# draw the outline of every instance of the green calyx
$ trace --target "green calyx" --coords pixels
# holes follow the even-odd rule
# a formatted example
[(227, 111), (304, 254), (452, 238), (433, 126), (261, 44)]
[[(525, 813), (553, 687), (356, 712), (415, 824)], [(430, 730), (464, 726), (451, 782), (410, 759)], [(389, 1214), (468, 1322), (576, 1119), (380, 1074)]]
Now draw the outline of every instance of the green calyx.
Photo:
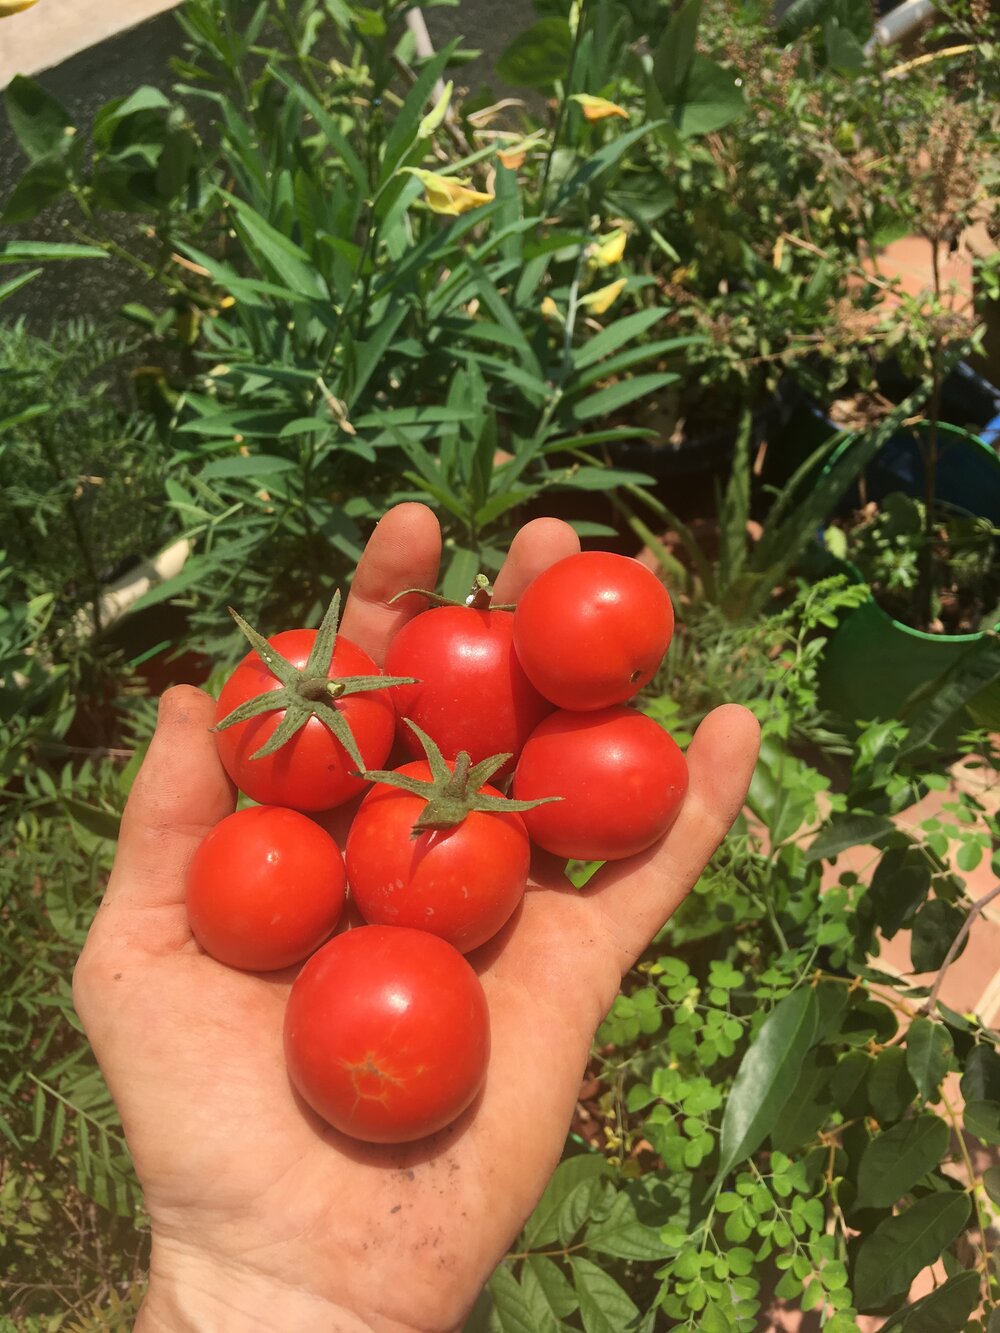
[(323, 722), (347, 752), (358, 769), (364, 770), (364, 761), (346, 719), (334, 705), (334, 701), (353, 694), (404, 684), (418, 683), (413, 678), (378, 675), (331, 678), (328, 673), (335, 647), (340, 615), (340, 594), (337, 590), (325, 615), (304, 668), (295, 667), (231, 607), (230, 612), (240, 629), (265, 665), (280, 682), (280, 689), (265, 691), (240, 705), (216, 724), (213, 730), (222, 730), (270, 711), (284, 710), (285, 715), (268, 740), (250, 758), (259, 759), (275, 753), (314, 716)]
[(449, 829), (459, 824), (473, 811), (501, 813), (524, 811), (545, 803), (563, 799), (557, 796), (521, 801), (483, 794), (479, 790), (510, 758), (510, 754), (498, 754), (472, 766), (469, 754), (463, 751), (458, 754), (452, 771), (436, 743), (414, 722), (407, 718), (406, 722), (423, 746), (432, 775), (429, 780), (389, 771), (367, 771), (363, 775), (367, 780), (392, 785), (424, 799), (428, 804), (412, 827), (412, 836), (416, 837), (425, 831)]
[(470, 594), (464, 601), (458, 601), (429, 590), (418, 588), (408, 588), (395, 595), (390, 601), (391, 604), (408, 595), (420, 595), (429, 601), (433, 607), (466, 607), (477, 610), (502, 610), (511, 611), (515, 609), (514, 604), (494, 604), (492, 600), (493, 596), (493, 588), (487, 576), (481, 573), (476, 575)]

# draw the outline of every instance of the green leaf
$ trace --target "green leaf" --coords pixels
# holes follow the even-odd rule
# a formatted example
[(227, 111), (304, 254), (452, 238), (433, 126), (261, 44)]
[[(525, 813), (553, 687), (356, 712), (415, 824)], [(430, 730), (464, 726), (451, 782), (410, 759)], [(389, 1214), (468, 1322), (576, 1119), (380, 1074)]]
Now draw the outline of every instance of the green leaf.
[(892, 1298), (905, 1293), (919, 1272), (934, 1262), (963, 1229), (969, 1217), (971, 1205), (968, 1195), (963, 1192), (946, 1191), (921, 1198), (903, 1213), (886, 1219), (862, 1242), (858, 1251), (854, 1275), (854, 1294), (859, 1310), (876, 1310)]
[(560, 1319), (570, 1315), (579, 1307), (579, 1301), (568, 1278), (558, 1264), (551, 1258), (538, 1254), (531, 1254), (527, 1257), (526, 1265), (532, 1272), (538, 1285), (543, 1292), (551, 1310)]
[(743, 115), (746, 109), (746, 100), (734, 70), (724, 68), (706, 56), (695, 54), (681, 84), (677, 88), (661, 94), (671, 124), (676, 132), (683, 138), (715, 132)]
[(812, 1049), (805, 1054), (799, 1077), (771, 1133), (771, 1146), (780, 1151), (794, 1153), (810, 1142), (826, 1121), (833, 1107), (830, 1083), (834, 1067), (830, 1053), (825, 1049)]
[(617, 320), (586, 340), (583, 344), (573, 350), (572, 361), (577, 370), (593, 365), (609, 354), (618, 351), (627, 344), (640, 336), (666, 317), (667, 310), (660, 308), (641, 310)]
[(120, 816), (72, 797), (62, 797), (60, 803), (74, 821), (88, 832), (100, 838), (112, 841), (118, 841), (120, 826)]
[(638, 1316), (639, 1310), (630, 1297), (611, 1276), (586, 1259), (573, 1254), (570, 1259), (576, 1292), (580, 1302), (580, 1314), (586, 1333), (623, 1333), (630, 1321)]
[(224, 411), (194, 418), (177, 428), (178, 434), (191, 434), (213, 438), (228, 438), (238, 435), (251, 437), (258, 436), (276, 438), (291, 419), (288, 411), (261, 411), (245, 408)]
[(302, 299), (330, 302), (330, 295), (325, 283), (309, 255), (290, 239), (270, 224), (246, 202), (220, 189), (219, 194), (230, 206), (234, 226), (251, 252), (269, 267), (273, 276), (286, 285)]
[(968, 1271), (954, 1275), (929, 1295), (916, 1303), (903, 1322), (901, 1333), (952, 1333), (965, 1327), (966, 1322), (979, 1303), (981, 1280), (979, 1272)]
[(524, 1248), (532, 1249), (549, 1244), (557, 1239), (559, 1211), (574, 1190), (588, 1189), (597, 1178), (610, 1176), (611, 1168), (599, 1154), (584, 1153), (565, 1159), (557, 1168), (524, 1229)]
[(615, 1194), (610, 1210), (606, 1215), (590, 1223), (584, 1234), (584, 1240), (588, 1249), (623, 1259), (642, 1260), (661, 1260), (671, 1252), (660, 1239), (659, 1229), (646, 1227), (638, 1218), (634, 1200), (623, 1190)]
[(668, 373), (655, 373), (637, 376), (617, 382), (573, 404), (571, 411), (572, 419), (582, 421), (608, 415), (628, 404), (647, 396), (676, 381), (678, 376)]
[(7, 224), (30, 222), (44, 209), (61, 196), (66, 187), (68, 178), (64, 164), (56, 158), (47, 158), (33, 162), (22, 175), (7, 202), (0, 220)]
[[(910, 947), (911, 961), (914, 972), (920, 973), (936, 971), (940, 968), (953, 942), (966, 922), (967, 914), (951, 904), (936, 898), (928, 902), (913, 919)], [(960, 957), (968, 941), (967, 935), (955, 957)]]
[(38, 83), (21, 75), (14, 75), (4, 94), (7, 112), (11, 127), (25, 154), (34, 162), (50, 157), (59, 157), (66, 151), (73, 136), (66, 133), (75, 125), (65, 108)]
[(959, 1088), (965, 1101), (977, 1100), (1000, 1101), (1000, 1056), (991, 1044), (981, 1043), (973, 1048), (967, 1057)]
[(967, 1132), (989, 1144), (1000, 1147), (1000, 1103), (983, 1100), (970, 1100), (965, 1103), (964, 1114), (964, 1125)]
[[(44, 271), (41, 269), (34, 269), (21, 274), (5, 283), (0, 284), (0, 302), (5, 300), (40, 275)], [(0, 421), (0, 430), (9, 425), (10, 420)]]
[(577, 193), (618, 162), (635, 143), (658, 127), (660, 122), (649, 121), (620, 134), (606, 143), (594, 153), (561, 185), (552, 208), (552, 212), (558, 212)]
[(492, 1326), (496, 1327), (503, 1333), (536, 1333), (536, 1329), (548, 1333), (556, 1327), (554, 1320), (542, 1325), (536, 1324), (537, 1312), (532, 1309), (527, 1295), (508, 1266), (502, 1263), (490, 1280), (489, 1287), (494, 1305)]
[(890, 1046), (879, 1052), (869, 1073), (868, 1080), (868, 1096), (871, 1109), (880, 1123), (886, 1124), (901, 1118), (914, 1099), (916, 1087), (907, 1067), (907, 1055), (900, 1046)]
[(823, 859), (831, 860), (841, 852), (855, 846), (861, 846), (871, 843), (877, 844), (896, 831), (896, 825), (886, 816), (874, 814), (860, 814), (841, 817), (834, 816), (811, 843), (806, 853), (806, 861), (811, 862)]
[(889, 1208), (906, 1194), (940, 1163), (948, 1148), (949, 1130), (946, 1122), (934, 1115), (922, 1115), (893, 1126), (870, 1141), (863, 1152), (858, 1168), (856, 1208)]
[(496, 63), (497, 76), (512, 86), (545, 89), (566, 78), (572, 46), (572, 35), (566, 18), (550, 17), (542, 19), (520, 34), (509, 44)]
[(970, 646), (937, 680), (903, 711), (908, 725), (906, 737), (899, 751), (900, 758), (911, 754), (932, 742), (940, 730), (961, 714), (964, 708), (1000, 679), (1000, 638), (994, 635), (985, 635)]
[(292, 461), (281, 457), (264, 455), (255, 455), (247, 456), (239, 455), (212, 461), (203, 468), (200, 474), (202, 480), (231, 477), (256, 477), (294, 469), (297, 465)]
[(694, 58), (697, 33), (701, 15), (701, 0), (687, 0), (675, 12), (666, 27), (653, 57), (653, 75), (658, 89), (666, 101), (673, 101), (683, 88)]
[(912, 1022), (907, 1032), (906, 1044), (907, 1066), (921, 1096), (928, 1101), (936, 1101), (941, 1081), (951, 1066), (954, 1050), (953, 1038), (944, 1024), (925, 1018), (918, 1018)]
[(814, 990), (807, 986), (796, 990), (779, 1002), (765, 1020), (740, 1064), (727, 1102), (721, 1130), (720, 1160), (715, 1182), (716, 1187), (734, 1166), (754, 1152), (769, 1134), (800, 1073), (804, 1057), (813, 1040), (819, 1020), (818, 1004)]
[(0, 243), (0, 265), (5, 263), (88, 259), (97, 259), (101, 260), (109, 258), (104, 250), (89, 245), (32, 241), (11, 241)]
[(886, 938), (892, 938), (913, 916), (925, 900), (930, 889), (932, 873), (925, 846), (908, 842), (901, 846), (889, 846), (883, 853), (871, 879), (870, 894), (878, 924)]

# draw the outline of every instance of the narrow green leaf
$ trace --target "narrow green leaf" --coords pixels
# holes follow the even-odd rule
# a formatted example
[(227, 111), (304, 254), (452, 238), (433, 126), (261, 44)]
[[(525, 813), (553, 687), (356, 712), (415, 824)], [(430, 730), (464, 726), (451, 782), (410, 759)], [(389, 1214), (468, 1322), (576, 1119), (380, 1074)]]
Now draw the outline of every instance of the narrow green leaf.
[(757, 1149), (773, 1128), (781, 1109), (798, 1079), (803, 1059), (813, 1040), (817, 1028), (819, 1016), (815, 991), (809, 987), (801, 987), (779, 1002), (765, 1020), (751, 1046), (743, 1057), (727, 1102), (721, 1131), (720, 1160), (715, 1182), (716, 1187), (733, 1167)]
[(656, 392), (677, 380), (676, 374), (661, 372), (636, 376), (613, 384), (573, 404), (571, 410), (572, 420), (583, 421), (608, 415), (633, 402)]
[(668, 312), (662, 308), (652, 308), (638, 311), (617, 320), (586, 340), (583, 344), (573, 350), (572, 357), (575, 368), (581, 370), (598, 362), (608, 354), (616, 352), (663, 320)]
[(34, 241), (10, 241), (0, 243), (0, 264), (20, 262), (53, 261), (62, 261), (82, 259), (108, 259), (108, 254), (95, 246)]
[(854, 1272), (854, 1295), (859, 1310), (876, 1310), (892, 1298), (906, 1292), (918, 1273), (933, 1262), (964, 1228), (971, 1210), (970, 1198), (963, 1192), (946, 1191), (922, 1197), (902, 1214), (887, 1218), (860, 1244)]
[(240, 455), (212, 461), (203, 468), (200, 475), (204, 481), (219, 478), (256, 477), (294, 469), (296, 464), (290, 460), (275, 456), (261, 455), (244, 456)]
[(858, 1208), (889, 1208), (939, 1164), (947, 1150), (950, 1132), (945, 1121), (934, 1115), (922, 1115), (899, 1123), (879, 1134), (867, 1144), (858, 1167), (858, 1189), (856, 1204)]
[(117, 841), (120, 827), (120, 816), (72, 797), (63, 797), (60, 802), (72, 819), (88, 832), (98, 837), (112, 841)]
[(906, 1046), (907, 1066), (921, 1096), (927, 1101), (936, 1101), (941, 1082), (951, 1066), (954, 1053), (954, 1046), (952, 1036), (944, 1024), (925, 1018), (918, 1018), (912, 1022), (907, 1032)]

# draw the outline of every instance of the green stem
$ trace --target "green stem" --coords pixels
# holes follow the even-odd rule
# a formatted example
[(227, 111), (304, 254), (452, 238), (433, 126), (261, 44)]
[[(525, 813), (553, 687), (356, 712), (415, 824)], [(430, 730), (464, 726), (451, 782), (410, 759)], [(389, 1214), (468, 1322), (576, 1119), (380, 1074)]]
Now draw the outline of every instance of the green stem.
[(552, 135), (552, 140), (545, 161), (538, 199), (538, 212), (544, 214), (545, 198), (550, 177), (552, 164), (561, 131), (566, 118), (567, 99), (566, 88), (571, 84), (583, 30), (583, 17), (587, 0), (581, 0), (580, 11), (572, 42), (566, 80), (562, 88)]

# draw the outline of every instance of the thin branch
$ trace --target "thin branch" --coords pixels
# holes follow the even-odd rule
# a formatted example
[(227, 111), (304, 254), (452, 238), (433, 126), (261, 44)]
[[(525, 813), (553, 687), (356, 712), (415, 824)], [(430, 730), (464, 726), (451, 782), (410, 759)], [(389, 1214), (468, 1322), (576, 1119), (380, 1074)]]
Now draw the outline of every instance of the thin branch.
[(980, 916), (987, 905), (1000, 895), (1000, 883), (991, 890), (991, 891), (975, 902), (948, 950), (929, 995), (918, 1011), (919, 1015), (926, 1015), (933, 1011), (946, 972), (962, 947), (976, 918)]

